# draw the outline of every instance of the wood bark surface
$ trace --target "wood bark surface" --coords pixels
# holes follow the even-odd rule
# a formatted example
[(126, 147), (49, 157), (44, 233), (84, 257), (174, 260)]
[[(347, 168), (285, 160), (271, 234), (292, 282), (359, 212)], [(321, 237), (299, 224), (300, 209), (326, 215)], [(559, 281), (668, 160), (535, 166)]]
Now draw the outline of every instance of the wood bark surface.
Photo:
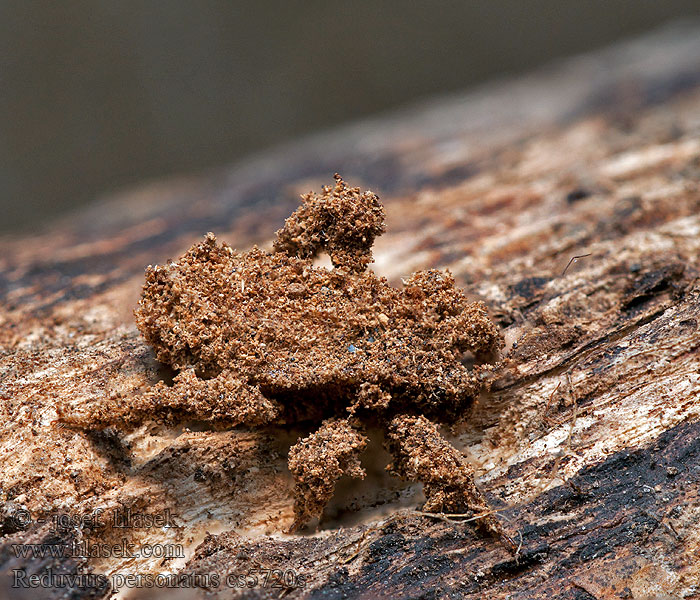
[[(221, 585), (208, 590), (219, 597), (287, 598), (700, 598), (700, 286), (698, 279), (700, 237), (700, 25), (688, 23), (517, 79), (328, 132), (204, 176), (158, 182), (97, 203), (39, 233), (0, 240), (0, 598), (107, 598), (111, 583), (75, 588), (12, 589), (13, 571), (67, 573), (220, 575)], [(330, 182), (336, 170), (351, 184), (376, 191), (387, 209), (387, 233), (376, 242), (374, 270), (396, 284), (419, 268), (449, 268), (461, 287), (486, 302), (506, 337), (505, 362), (495, 382), (451, 438), (476, 466), (479, 484), (521, 550), (515, 557), (467, 523), (420, 515), (421, 487), (398, 482), (383, 471), (388, 459), (377, 436), (363, 458), (369, 474), (364, 482), (343, 482), (318, 531), (284, 534), (292, 519), (291, 479), (285, 464), (289, 445), (314, 428), (229, 429), (144, 426), (133, 431), (78, 432), (55, 424), (57, 401), (77, 409), (119, 394), (124, 401), (168, 375), (134, 327), (132, 312), (140, 292), (145, 266), (175, 258), (209, 231), (242, 251), (257, 243), (266, 248), (302, 193)], [(124, 537), (132, 544), (171, 544), (184, 549), (185, 557), (22, 558), (16, 555), (17, 544), (66, 543), (79, 538), (119, 544)], [(97, 509), (172, 516), (179, 527), (53, 526), (51, 514), (86, 515)], [(287, 588), (226, 586), (226, 574), (243, 575), (256, 568), (287, 571)], [(125, 584), (121, 596), (155, 597), (158, 590)], [(196, 593), (184, 584), (167, 595), (187, 599)]]

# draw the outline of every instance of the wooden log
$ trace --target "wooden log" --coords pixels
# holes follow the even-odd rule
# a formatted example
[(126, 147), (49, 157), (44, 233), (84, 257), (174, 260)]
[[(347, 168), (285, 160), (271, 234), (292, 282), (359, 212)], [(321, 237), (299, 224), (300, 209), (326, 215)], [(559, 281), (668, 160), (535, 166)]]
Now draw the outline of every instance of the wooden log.
[[(182, 597), (206, 587), (220, 596), (358, 598), (399, 597), (510, 598), (691, 598), (700, 595), (699, 528), (700, 384), (698, 255), (700, 238), (700, 26), (688, 23), (514, 80), (318, 135), (209, 175), (155, 183), (97, 203), (35, 235), (7, 237), (0, 242), (0, 462), (1, 466), (0, 597), (63, 597), (64, 587), (12, 588), (17, 570), (104, 574), (114, 584), (155, 594), (144, 577), (179, 573)], [(363, 456), (368, 475), (363, 484), (341, 487), (318, 534), (282, 535), (292, 519), (292, 482), (285, 465), (288, 447), (314, 427), (218, 430), (146, 425), (130, 433), (109, 429), (90, 434), (56, 425), (57, 401), (77, 410), (110, 397), (128, 398), (170, 374), (160, 366), (135, 328), (132, 316), (146, 265), (176, 257), (209, 230), (239, 249), (271, 244), (273, 233), (297, 204), (298, 194), (328, 183), (336, 170), (353, 185), (372, 188), (386, 205), (388, 232), (376, 242), (374, 270), (396, 283), (421, 267), (449, 268), (462, 287), (487, 302), (507, 341), (503, 370), (452, 437), (476, 467), (480, 485), (520, 550), (514, 557), (495, 541), (478, 535), (471, 524), (420, 513), (420, 490), (391, 478), (382, 470), (388, 459), (376, 442)], [(93, 543), (132, 544), (132, 554), (37, 562), (17, 555), (19, 544), (68, 545), (76, 536)], [(105, 597), (105, 585), (85, 580), (72, 597)]]

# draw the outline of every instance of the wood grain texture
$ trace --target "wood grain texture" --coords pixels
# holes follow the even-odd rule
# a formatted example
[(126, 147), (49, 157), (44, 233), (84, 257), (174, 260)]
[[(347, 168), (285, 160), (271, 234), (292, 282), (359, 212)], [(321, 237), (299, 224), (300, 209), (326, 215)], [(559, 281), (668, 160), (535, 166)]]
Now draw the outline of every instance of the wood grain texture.
[[(94, 573), (242, 573), (253, 564), (293, 571), (306, 585), (286, 590), (287, 597), (342, 598), (412, 597), (497, 598), (688, 598), (700, 596), (700, 466), (700, 286), (697, 279), (700, 238), (700, 27), (689, 23), (524, 77), (310, 138), (207, 176), (156, 183), (100, 202), (36, 235), (0, 240), (0, 502), (0, 568), (6, 575), (18, 566), (11, 545), (47, 537), (37, 520), (58, 512), (85, 514), (97, 508), (155, 514), (172, 511), (181, 527), (122, 530), (108, 525), (82, 534), (99, 540), (183, 544), (187, 557), (170, 560), (113, 556), (87, 561)], [(374, 270), (396, 283), (418, 268), (449, 268), (464, 289), (486, 302), (507, 338), (506, 362), (490, 394), (483, 396), (452, 438), (476, 465), (480, 483), (522, 551), (515, 557), (465, 524), (419, 515), (420, 490), (397, 482), (383, 472), (385, 455), (377, 445), (365, 452), (369, 475), (363, 485), (342, 487), (318, 535), (281, 535), (292, 516), (291, 482), (284, 457), (302, 430), (229, 430), (143, 427), (128, 434), (109, 429), (93, 435), (55, 426), (57, 400), (78, 408), (119, 394), (124, 400), (167, 376), (135, 329), (132, 316), (146, 265), (176, 257), (210, 230), (239, 249), (271, 244), (273, 233), (297, 204), (299, 194), (328, 183), (336, 170), (351, 184), (375, 190), (387, 209), (387, 233), (376, 242)], [(279, 588), (229, 589), (222, 583), (219, 596), (280, 597)], [(103, 597), (104, 589), (75, 590), (75, 597)], [(0, 583), (0, 594), (14, 598), (7, 576)], [(17, 510), (27, 510), (34, 522), (17, 522)], [(73, 573), (86, 566), (76, 560), (64, 564)], [(65, 590), (43, 589), (47, 597), (60, 597)]]

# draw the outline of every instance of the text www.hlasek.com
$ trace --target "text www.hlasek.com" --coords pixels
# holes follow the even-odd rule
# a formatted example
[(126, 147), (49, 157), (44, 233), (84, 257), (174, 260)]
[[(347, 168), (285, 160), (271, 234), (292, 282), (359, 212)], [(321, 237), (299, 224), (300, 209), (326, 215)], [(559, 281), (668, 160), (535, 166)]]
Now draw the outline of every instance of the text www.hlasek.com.
[(137, 545), (122, 537), (119, 544), (112, 544), (93, 542), (89, 540), (74, 540), (69, 543), (53, 544), (12, 544), (12, 550), (16, 558), (108, 558), (112, 557), (123, 558), (165, 558), (172, 559), (185, 557), (184, 547), (180, 544), (143, 544)]

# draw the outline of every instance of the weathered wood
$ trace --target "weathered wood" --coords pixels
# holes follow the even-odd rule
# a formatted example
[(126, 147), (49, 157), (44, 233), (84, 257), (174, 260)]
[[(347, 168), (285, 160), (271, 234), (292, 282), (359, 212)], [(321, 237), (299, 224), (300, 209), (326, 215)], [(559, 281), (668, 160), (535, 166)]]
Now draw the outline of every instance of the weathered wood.
[[(227, 589), (224, 577), (261, 566), (291, 572), (288, 597), (690, 598), (700, 594), (699, 527), (700, 384), (698, 255), (700, 242), (700, 26), (687, 25), (476, 92), (321, 135), (209, 176), (155, 184), (100, 203), (37, 235), (0, 241), (0, 370), (1, 557), (4, 572), (18, 567), (11, 545), (47, 537), (38, 520), (60, 511), (76, 515), (127, 507), (135, 513), (172, 514), (181, 528), (84, 528), (83, 536), (95, 540), (183, 544), (189, 559), (107, 557), (88, 561), (95, 574), (219, 574), (223, 589), (254, 597), (280, 597), (279, 588)], [(209, 230), (238, 248), (270, 243), (274, 231), (297, 204), (297, 195), (328, 182), (336, 170), (352, 184), (373, 188), (386, 207), (388, 232), (375, 243), (375, 270), (397, 283), (417, 268), (448, 267), (462, 287), (488, 303), (507, 340), (506, 364), (494, 384), (453, 436), (470, 458), (506, 529), (522, 546), (516, 557), (466, 524), (419, 514), (420, 490), (405, 486), (383, 472), (386, 456), (376, 444), (365, 453), (368, 480), (341, 489), (318, 535), (281, 535), (292, 520), (291, 480), (284, 464), (287, 449), (305, 430), (193, 430), (145, 426), (129, 434), (112, 430), (90, 435), (55, 426), (57, 400), (77, 408), (119, 394), (126, 403), (136, 392), (167, 376), (135, 329), (131, 313), (141, 288), (144, 266), (178, 255)], [(0, 584), (0, 594), (13, 597), (7, 576)], [(75, 560), (61, 567), (78, 573), (82, 562)], [(15, 518), (20, 510), (27, 510), (34, 522)], [(46, 597), (59, 597), (65, 590), (42, 590)], [(99, 588), (74, 592), (99, 597)]]

